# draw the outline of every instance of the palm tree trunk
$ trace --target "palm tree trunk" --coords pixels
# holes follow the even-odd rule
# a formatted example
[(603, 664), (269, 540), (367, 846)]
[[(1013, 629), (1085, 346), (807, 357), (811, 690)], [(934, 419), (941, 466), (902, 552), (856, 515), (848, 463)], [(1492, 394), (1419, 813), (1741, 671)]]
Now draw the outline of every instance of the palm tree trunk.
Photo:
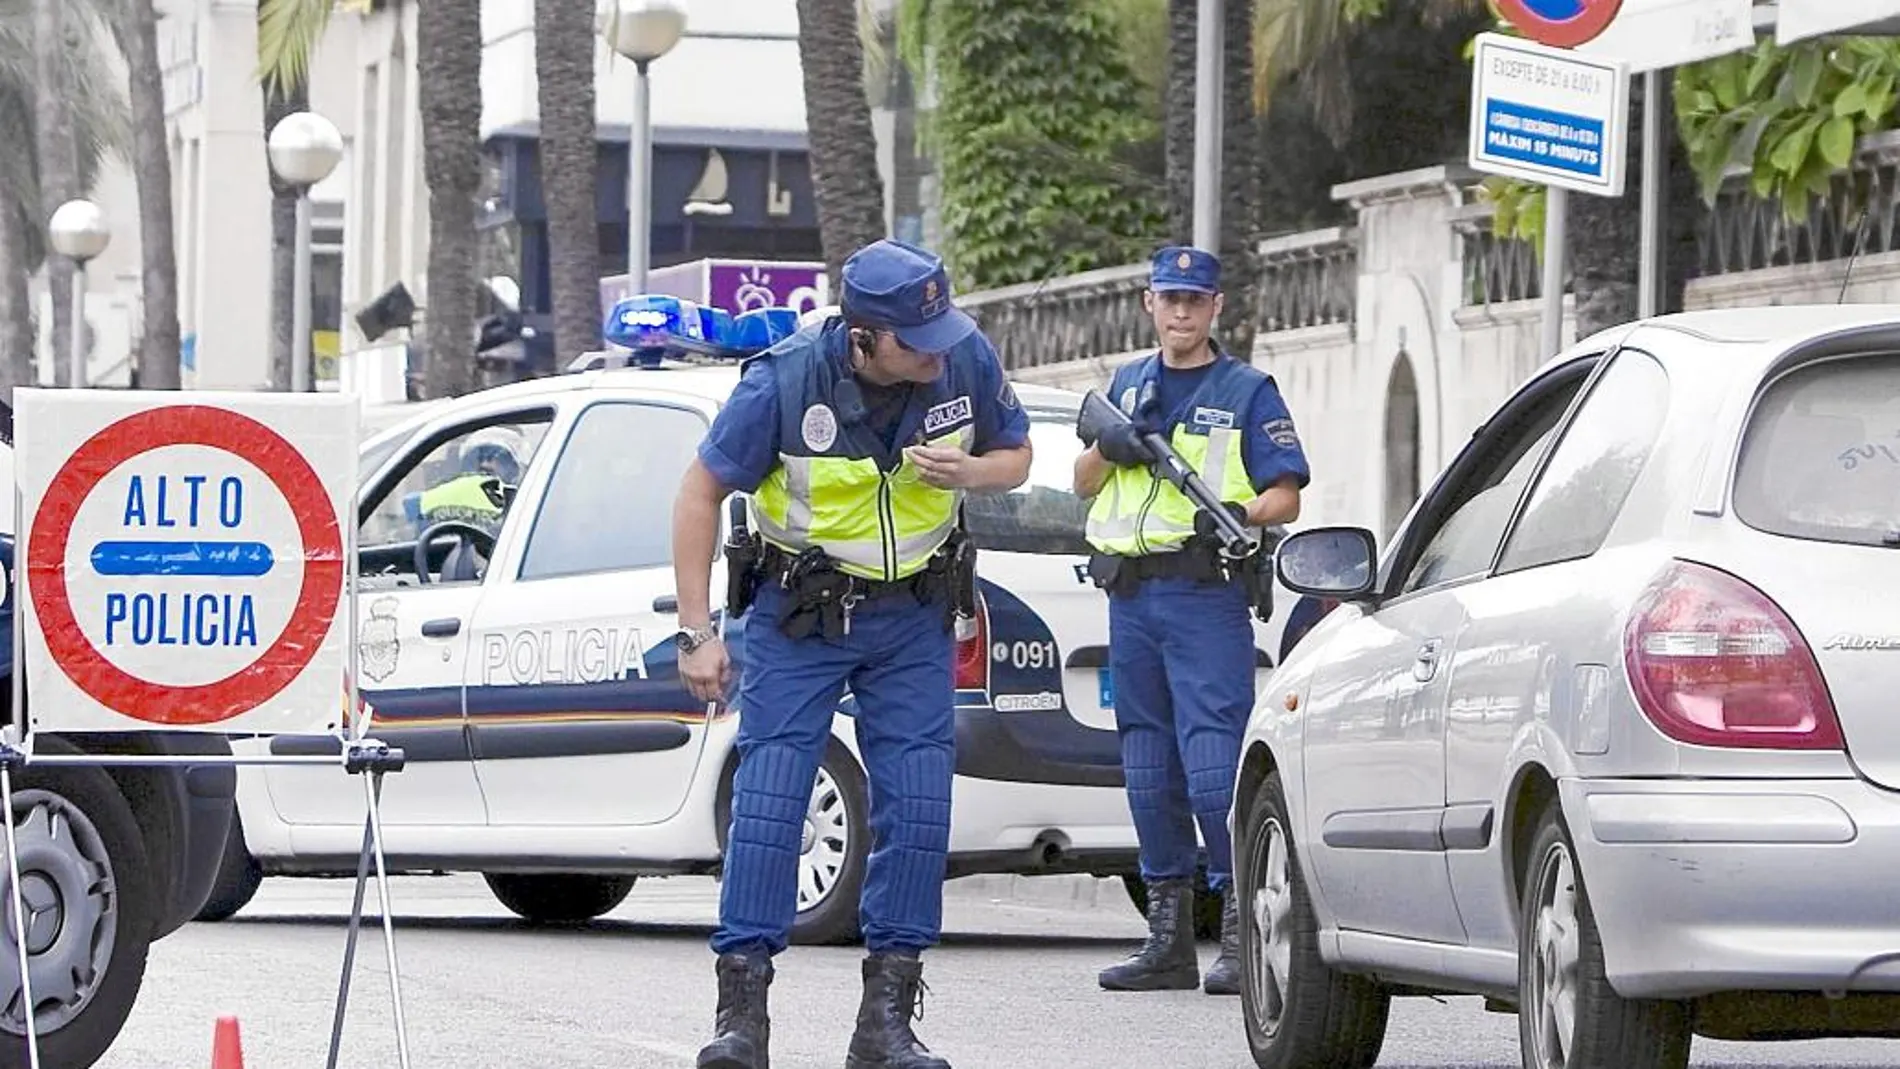
[(430, 196), (430, 244), (425, 296), (426, 340), (424, 397), (451, 397), (467, 392), (474, 384), (473, 341), (477, 307), (477, 270), (476, 200), (481, 180), (479, 125), (481, 102), (480, 76), (482, 52), (480, 4), (424, 0), (418, 8), (417, 81), (424, 142), (424, 172)]
[[(37, 146), (42, 189), (40, 228), (46, 228), (58, 206), (79, 195), (78, 163), (65, 84), (62, 52), (73, 45), (68, 39), (68, 20), (64, 17), (67, 0), (35, 0), (35, 39), (37, 46)], [(72, 324), (71, 303), (74, 265), (70, 259), (50, 251), (45, 261), (52, 315), (52, 335), (49, 353), (55, 369), (55, 384), (62, 387), (70, 385), (69, 355)]]
[(857, 0), (797, 0), (799, 43), (810, 145), (810, 161), (820, 233), (831, 293), (838, 294), (840, 267), (853, 251), (885, 236), (884, 186), (880, 174), (868, 100), (864, 87), (864, 59), (859, 33)]
[[(269, 365), (269, 389), (276, 391), (289, 391), (292, 383), (295, 283), (295, 223), (297, 188), (279, 180), (266, 161), (272, 190), (271, 215), (271, 303)], [(267, 143), (270, 132), (285, 116), (307, 109), (307, 84), (299, 80), (282, 94), (274, 93), (268, 84), (263, 86), (264, 136)]]
[(535, 20), (536, 59), (540, 122), (539, 161), (543, 193), (546, 203), (556, 367), (565, 366), (575, 355), (598, 348), (601, 327), (599, 231), (597, 215), (598, 154), (595, 113), (593, 3), (589, 0), (537, 0)]
[(173, 182), (164, 111), (162, 78), (158, 59), (155, 0), (127, 0), (113, 22), (115, 38), (126, 60), (129, 73), (134, 165), (139, 210), (142, 265), (142, 333), (136, 363), (139, 386), (145, 389), (177, 389), (181, 386), (177, 275), (172, 207)]
[(1223, 100), (1222, 199), (1220, 237), (1224, 298), (1219, 334), (1224, 349), (1249, 360), (1258, 318), (1255, 314), (1259, 276), (1256, 230), (1260, 183), (1257, 152), (1257, 128), (1253, 100), (1253, 34), (1254, 0), (1226, 0), (1224, 6)]
[(34, 384), (34, 320), (29, 292), (27, 263), (29, 259), (27, 221), (17, 209), (9, 204), (0, 206), (0, 354), (0, 388), (4, 388), (5, 396), (0, 399), (12, 406), (12, 387)]
[(1163, 109), (1165, 132), (1164, 138), (1165, 172), (1170, 240), (1175, 243), (1186, 243), (1192, 240), (1194, 181), (1194, 119), (1196, 99), (1197, 0), (1168, 0), (1169, 57)]

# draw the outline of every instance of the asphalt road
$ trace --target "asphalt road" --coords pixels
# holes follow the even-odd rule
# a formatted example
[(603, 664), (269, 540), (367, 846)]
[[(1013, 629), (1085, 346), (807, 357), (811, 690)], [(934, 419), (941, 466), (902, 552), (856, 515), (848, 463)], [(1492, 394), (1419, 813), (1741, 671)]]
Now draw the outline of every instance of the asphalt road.
[[(585, 930), (531, 931), (496, 904), (477, 877), (401, 878), (391, 883), (411, 1066), (415, 1069), (657, 1069), (689, 1066), (709, 1030), (715, 999), (707, 937), (715, 910), (716, 887), (704, 878), (644, 882), (618, 911)], [(1025, 1065), (1150, 1066), (1159, 1069), (1252, 1069), (1239, 1020), (1239, 1001), (1193, 993), (1113, 994), (1098, 990), (1094, 973), (1139, 940), (1144, 924), (1111, 883), (1084, 888), (1078, 901), (1046, 879), (1027, 892), (996, 897), (995, 884), (954, 883), (946, 904), (946, 944), (928, 955), (922, 1037), (960, 1069), (1000, 1069)], [(294, 1069), (326, 1065), (351, 891), (350, 882), (277, 879), (235, 920), (193, 925), (154, 947), (141, 1002), (101, 1069), (201, 1069), (209, 1065), (215, 1018), (240, 1018), (246, 1069)], [(775, 1068), (841, 1066), (857, 1003), (859, 953), (851, 948), (795, 948), (781, 957), (772, 996)], [(1483, 1013), (1475, 999), (1398, 1002), (1380, 1065), (1413, 1069), (1514, 1069), (1519, 1066), (1514, 1017)], [(387, 971), (372, 882), (339, 1067), (373, 1069), (398, 1066)], [(1853, 1041), (1750, 1045), (1697, 1041), (1696, 1066), (1768, 1065), (1820, 1069), (1900, 1063), (1900, 1043)]]

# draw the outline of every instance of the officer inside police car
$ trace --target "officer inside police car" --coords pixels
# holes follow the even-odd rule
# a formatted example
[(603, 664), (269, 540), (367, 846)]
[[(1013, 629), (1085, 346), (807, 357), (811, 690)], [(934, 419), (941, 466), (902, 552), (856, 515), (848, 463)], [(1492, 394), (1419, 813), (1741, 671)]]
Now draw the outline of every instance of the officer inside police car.
[(957, 522), (966, 492), (1011, 490), (1026, 481), (1031, 459), (1027, 420), (992, 347), (971, 318), (951, 303), (948, 276), (938, 256), (906, 243), (883, 239), (857, 251), (843, 266), (840, 312), (817, 319), (748, 363), (685, 476), (673, 512), (681, 676), (699, 700), (720, 699), (731, 681), (728, 654), (710, 616), (709, 581), (721, 503), (731, 492), (749, 493), (762, 546), (755, 596), (741, 621), (744, 661), (737, 688), (738, 752), (717, 930), (711, 940), (719, 986), (714, 1037), (698, 1056), (701, 1069), (763, 1069), (768, 1063), (767, 989), (794, 922), (802, 823), (836, 710), (847, 687), (857, 702), (855, 729), (869, 779), (872, 837), (860, 907), (864, 943), (863, 994), (845, 1065), (897, 1069), (949, 1069), (917, 1039), (910, 1023), (921, 988), (921, 952), (939, 939), (954, 760), (953, 604), (974, 586), (974, 553)]
[[(1091, 502), (1085, 536), (1096, 552), (1090, 570), (1109, 593), (1109, 658), (1125, 782), (1148, 902), (1149, 938), (1134, 955), (1101, 971), (1098, 984), (1107, 990), (1140, 991), (1201, 987), (1210, 995), (1239, 993), (1238, 919), (1228, 821), (1242, 735), (1255, 698), (1255, 647), (1246, 580), (1216, 554), (1212, 523), (1189, 498), (1153, 469), (1157, 458), (1137, 433), (1143, 428), (1157, 433), (1194, 469), (1242, 526), (1255, 529), (1296, 520), (1310, 468), (1275, 380), (1243, 359), (1224, 352), (1211, 335), (1223, 304), (1218, 257), (1197, 247), (1168, 246), (1155, 253), (1145, 302), (1160, 342), (1158, 351), (1121, 366), (1112, 378), (1107, 396), (1131, 418), (1101, 435), (1075, 462), (1074, 491)], [(1192, 917), (1197, 825), (1206, 845), (1208, 885), (1223, 900), (1220, 953), (1204, 977), (1199, 974)]]

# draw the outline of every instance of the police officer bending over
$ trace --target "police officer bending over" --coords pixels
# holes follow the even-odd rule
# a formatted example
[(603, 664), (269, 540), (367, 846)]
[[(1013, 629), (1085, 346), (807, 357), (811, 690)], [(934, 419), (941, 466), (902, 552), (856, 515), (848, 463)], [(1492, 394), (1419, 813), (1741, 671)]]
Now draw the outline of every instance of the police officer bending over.
[(1100, 986), (1112, 990), (1192, 989), (1200, 979), (1191, 910), (1197, 854), (1196, 820), (1206, 845), (1208, 885), (1223, 898), (1221, 950), (1202, 982), (1208, 994), (1239, 993), (1238, 935), (1228, 817), (1242, 736), (1255, 696), (1255, 647), (1246, 579), (1216, 555), (1212, 524), (1183, 493), (1145, 466), (1156, 458), (1137, 435), (1139, 427), (1159, 433), (1244, 526), (1255, 528), (1294, 521), (1310, 471), (1277, 385), (1269, 376), (1219, 349), (1209, 336), (1222, 306), (1217, 258), (1199, 249), (1169, 246), (1155, 255), (1144, 305), (1154, 319), (1161, 351), (1118, 369), (1107, 395), (1130, 419), (1104, 432), (1075, 464), (1074, 491), (1091, 501), (1086, 537), (1098, 551), (1090, 570), (1110, 595), (1110, 668), (1126, 789), (1139, 840), (1141, 873), (1147, 885), (1150, 937), (1136, 954), (1099, 974)]
[(698, 1055), (701, 1069), (761, 1069), (768, 1064), (767, 989), (794, 919), (801, 826), (838, 703), (847, 686), (858, 702), (855, 729), (867, 770), (873, 835), (860, 909), (865, 945), (862, 1001), (846, 1065), (948, 1069), (910, 1030), (922, 973), (919, 953), (939, 939), (953, 772), (953, 611), (974, 596), (974, 552), (958, 523), (965, 490), (1004, 491), (1025, 482), (1031, 459), (1027, 422), (991, 345), (968, 315), (950, 305), (948, 275), (936, 255), (887, 239), (858, 250), (843, 266), (841, 313), (809, 324), (748, 364), (683, 481), (674, 513), (674, 553), (681, 624), (680, 670), (693, 695), (708, 702), (727, 693), (729, 655), (710, 622), (708, 583), (721, 501), (734, 491), (751, 494), (761, 542), (750, 611), (742, 619), (745, 660), (737, 690), (739, 752), (714, 949), (719, 993), (714, 1038)]

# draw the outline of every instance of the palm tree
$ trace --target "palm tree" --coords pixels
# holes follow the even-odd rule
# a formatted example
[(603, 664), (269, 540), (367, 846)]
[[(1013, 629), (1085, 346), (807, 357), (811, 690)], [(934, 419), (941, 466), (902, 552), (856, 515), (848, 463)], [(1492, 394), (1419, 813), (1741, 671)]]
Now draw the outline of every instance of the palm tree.
[(417, 80), (424, 147), (424, 174), (430, 197), (430, 237), (425, 299), (427, 326), (424, 396), (432, 399), (466, 393), (474, 386), (473, 337), (477, 313), (478, 243), (475, 217), (482, 170), (479, 134), (482, 48), (480, 4), (423, 0), (419, 6)]
[(867, 73), (864, 33), (876, 26), (876, 15), (858, 0), (797, 0), (800, 54), (810, 150), (810, 161), (821, 240), (831, 292), (838, 293), (841, 264), (854, 250), (886, 235), (884, 187), (880, 174), (865, 82)]
[[(40, 49), (40, 21), (46, 10), (33, 0), (0, 0), (0, 142), (15, 148), (0, 155), (0, 347), (7, 355), (0, 363), (0, 389), (33, 383), (36, 330), (28, 285), (31, 274), (48, 264), (47, 211), (40, 150), (40, 111), (44, 102), (42, 61), (46, 60), (64, 96), (60, 110), (69, 124), (60, 138), (71, 150), (71, 185), (76, 193), (90, 188), (107, 154), (118, 151), (128, 138), (127, 102), (114, 85), (109, 56), (97, 31), (91, 4), (67, 4), (62, 21), (72, 32), (59, 34), (61, 47)], [(64, 370), (67, 361), (55, 358), (55, 366)], [(64, 258), (50, 257), (55, 266)], [(55, 300), (55, 308), (70, 307)]]
[(126, 61), (130, 86), (133, 167), (139, 208), (142, 267), (142, 330), (136, 364), (141, 389), (177, 389), (181, 384), (178, 288), (172, 208), (173, 182), (165, 122), (162, 79), (157, 50), (157, 17), (153, 0), (119, 0), (120, 10), (112, 22), (115, 40)]
[[(328, 25), (335, 0), (259, 0), (257, 19), (258, 72), (264, 110), (263, 137), (267, 143), (269, 133), (283, 117), (308, 108), (308, 65)], [(291, 388), (295, 289), (295, 222), (298, 188), (280, 181), (267, 165), (267, 174), (272, 187), (271, 226), (271, 298), (269, 375), (271, 390), (286, 391)]]
[(596, 115), (594, 6), (591, 0), (536, 0), (535, 19), (536, 72), (539, 103), (539, 165), (546, 208), (556, 367), (564, 366), (573, 357), (599, 346), (601, 315), (599, 297), (600, 261), (597, 210), (598, 149)]
[[(40, 182), (40, 217), (43, 227), (60, 205), (80, 195), (77, 153), (72, 129), (65, 57), (81, 48), (79, 14), (63, 0), (36, 0), (34, 11), (37, 68), (36, 141)], [(71, 331), (83, 328), (83, 324), (73, 324), (70, 305), (75, 265), (65, 257), (53, 257), (48, 263), (47, 277), (53, 320), (51, 336), (56, 386), (70, 385), (69, 362), (64, 357), (70, 350)]]

